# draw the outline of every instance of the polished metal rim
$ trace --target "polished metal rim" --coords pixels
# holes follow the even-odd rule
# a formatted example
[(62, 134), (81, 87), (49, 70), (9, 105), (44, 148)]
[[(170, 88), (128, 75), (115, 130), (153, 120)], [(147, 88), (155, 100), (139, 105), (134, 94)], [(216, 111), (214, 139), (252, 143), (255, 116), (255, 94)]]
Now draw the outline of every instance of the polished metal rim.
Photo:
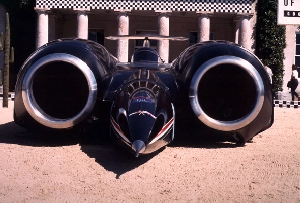
[[(225, 131), (230, 131), (242, 128), (250, 123), (256, 118), (260, 111), (262, 107), (264, 100), (264, 85), (262, 79), (260, 75), (256, 69), (251, 63), (244, 59), (235, 56), (225, 55), (226, 56), (221, 56), (210, 59), (200, 66), (194, 75), (191, 82), (190, 87), (189, 95), (190, 103), (192, 107), (194, 112), (199, 119), (201, 121), (208, 126), (215, 129)], [(208, 70), (224, 63), (229, 64), (233, 64), (247, 71), (247, 72), (253, 79), (255, 83), (256, 87), (256, 92), (257, 98), (256, 103), (252, 111), (247, 115), (239, 119), (231, 121), (225, 121), (217, 120), (207, 115), (203, 110), (199, 103), (198, 94), (197, 95), (198, 89), (198, 85), (202, 78)]]
[[(45, 56), (36, 61), (28, 70), (25, 75), (22, 84), (22, 99), (25, 107), (28, 113), (38, 122), (46, 126), (51, 128), (55, 128), (59, 129), (72, 127), (80, 122), (84, 119), (90, 114), (93, 109), (96, 102), (97, 96), (97, 82), (95, 77), (93, 73), (84, 61), (77, 57), (69, 54), (63, 53), (53, 53)], [(87, 79), (89, 91), (88, 98), (84, 108), (75, 116), (71, 118), (65, 119), (54, 118), (43, 111), (38, 104), (35, 99), (33, 93), (33, 81), (38, 69), (48, 63), (54, 62), (57, 61), (63, 61), (72, 64), (79, 69), (80, 69)]]

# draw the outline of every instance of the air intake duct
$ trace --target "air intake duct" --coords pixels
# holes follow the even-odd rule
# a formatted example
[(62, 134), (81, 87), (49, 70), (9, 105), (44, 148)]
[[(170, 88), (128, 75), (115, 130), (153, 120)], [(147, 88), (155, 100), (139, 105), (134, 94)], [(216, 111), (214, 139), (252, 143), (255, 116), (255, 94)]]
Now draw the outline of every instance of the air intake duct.
[(238, 137), (240, 142), (245, 142), (253, 137), (259, 132), (266, 129), (272, 125), (273, 121), (273, 101), (270, 80), (263, 65), (257, 57), (249, 51), (236, 44), (222, 41), (210, 41), (212, 42), (201, 43), (194, 45), (183, 52), (177, 60), (173, 62), (173, 70), (177, 76), (179, 83), (183, 83), (181, 90), (182, 98), (190, 98), (184, 102), (189, 104), (193, 112), (201, 122), (210, 128), (218, 131), (229, 132)]
[(66, 39), (55, 41), (45, 45), (32, 54), (25, 62), (19, 73), (15, 89), (15, 121), (22, 126), (29, 129), (31, 131), (49, 129), (63, 130), (72, 128), (82, 123), (89, 117), (95, 114), (95, 109), (101, 109), (101, 102), (103, 98), (103, 90), (107, 86), (115, 67), (116, 59), (107, 52), (105, 48), (98, 44), (90, 41), (77, 39)]

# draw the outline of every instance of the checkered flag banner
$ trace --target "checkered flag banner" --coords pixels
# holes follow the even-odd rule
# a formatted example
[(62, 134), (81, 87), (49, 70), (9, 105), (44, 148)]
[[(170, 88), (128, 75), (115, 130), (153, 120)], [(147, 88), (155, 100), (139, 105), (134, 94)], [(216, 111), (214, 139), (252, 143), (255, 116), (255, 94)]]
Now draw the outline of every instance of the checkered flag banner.
[(253, 0), (184, 0), (180, 1), (170, 0), (36, 0), (36, 8), (42, 8), (69, 9), (90, 9), (113, 10), (138, 10), (175, 11), (193, 11), (214, 12), (237, 13), (249, 13), (253, 12), (252, 7)]

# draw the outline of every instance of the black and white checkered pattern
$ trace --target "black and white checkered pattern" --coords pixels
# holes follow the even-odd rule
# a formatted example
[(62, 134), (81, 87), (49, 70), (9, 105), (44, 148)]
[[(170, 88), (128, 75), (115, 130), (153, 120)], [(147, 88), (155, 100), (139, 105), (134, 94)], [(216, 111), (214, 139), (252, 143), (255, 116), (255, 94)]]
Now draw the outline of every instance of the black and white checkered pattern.
[[(300, 108), (300, 101), (294, 101), (278, 100), (274, 100), (273, 106), (275, 107), (286, 108), (292, 108), (296, 109)], [(7, 99), (11, 100), (14, 100), (15, 95), (13, 92), (8, 94), (9, 98)], [(3, 94), (0, 94), (0, 100), (3, 100)]]
[(252, 13), (252, 4), (253, 0), (180, 0), (182, 1), (176, 0), (36, 0), (36, 8), (55, 8), (74, 9), (72, 8), (81, 9), (95, 9), (112, 10), (116, 9), (127, 10), (158, 10), (181, 11), (200, 11), (209, 12), (244, 13)]
[[(294, 101), (278, 100), (274, 100), (273, 107), (288, 108), (292, 108), (296, 109), (300, 108), (300, 101)], [(8, 99), (10, 100), (14, 100), (15, 95), (14, 92), (10, 92), (8, 96), (9, 96)], [(0, 100), (3, 100), (3, 94), (0, 94)]]
[(289, 108), (293, 108), (297, 109), (300, 108), (300, 101), (292, 101), (278, 100), (274, 100), (274, 107)]
[[(15, 94), (13, 93), (9, 93), (8, 96), (8, 100), (14, 100), (15, 96)], [(3, 95), (4, 94), (0, 93), (0, 100), (3, 100)]]

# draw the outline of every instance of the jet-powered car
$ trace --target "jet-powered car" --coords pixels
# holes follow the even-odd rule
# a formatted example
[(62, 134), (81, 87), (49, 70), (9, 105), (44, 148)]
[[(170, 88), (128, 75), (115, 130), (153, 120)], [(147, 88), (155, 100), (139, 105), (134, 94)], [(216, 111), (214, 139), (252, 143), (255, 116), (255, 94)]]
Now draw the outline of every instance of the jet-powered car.
[[(207, 126), (212, 132), (216, 131), (228, 133), (235, 137), (238, 144), (244, 144), (260, 132), (270, 127), (273, 123), (274, 118), (272, 94), (270, 80), (260, 60), (252, 53), (239, 45), (224, 41), (210, 41), (198, 43), (187, 48), (174, 60), (170, 63), (164, 63), (156, 51), (149, 47), (149, 40), (185, 40), (181, 37), (171, 37), (152, 35), (140, 36), (117, 36), (108, 38), (113, 40), (124, 39), (144, 39), (144, 47), (136, 50), (132, 55), (131, 62), (121, 63), (101, 45), (92, 41), (77, 39), (62, 39), (51, 42), (38, 49), (26, 60), (19, 73), (15, 89), (15, 95), (14, 118), (16, 123), (33, 132), (70, 132), (75, 133), (100, 120), (110, 119), (111, 133), (112, 138), (137, 156), (155, 151), (171, 142), (175, 136), (185, 136), (176, 134), (175, 119), (194, 118), (199, 125)], [(99, 136), (108, 136), (99, 130)], [(108, 110), (108, 105), (110, 109), (110, 116)]]

